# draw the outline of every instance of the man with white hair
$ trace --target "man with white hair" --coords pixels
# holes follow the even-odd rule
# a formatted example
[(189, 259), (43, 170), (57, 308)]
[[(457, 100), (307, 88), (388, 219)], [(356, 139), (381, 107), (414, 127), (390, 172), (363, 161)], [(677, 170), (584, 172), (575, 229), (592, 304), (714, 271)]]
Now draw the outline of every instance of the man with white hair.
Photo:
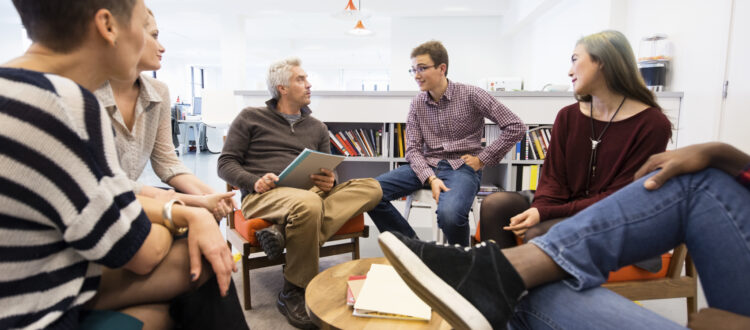
[(256, 232), (256, 237), (270, 260), (279, 257), (285, 247), (287, 251), (284, 287), (278, 296), (277, 307), (287, 318), (290, 324), (300, 328), (309, 328), (312, 324), (305, 310), (304, 289), (309, 282), (318, 272), (319, 247), (353, 216), (372, 209), (382, 197), (380, 186), (374, 179), (356, 179), (336, 184), (333, 171), (321, 168), (321, 174), (311, 176), (315, 186), (309, 190), (286, 187), (277, 187), (278, 175), (306, 148), (330, 154), (330, 144), (327, 126), (312, 116), (309, 108), (311, 92), (306, 72), (301, 68), (299, 59), (291, 58), (272, 64), (269, 70), (267, 84), (273, 98), (266, 102), (266, 107), (249, 107), (244, 109), (231, 124), (223, 150), (218, 162), (218, 173), (221, 178), (242, 190), (242, 213), (247, 218), (263, 218), (275, 225)]

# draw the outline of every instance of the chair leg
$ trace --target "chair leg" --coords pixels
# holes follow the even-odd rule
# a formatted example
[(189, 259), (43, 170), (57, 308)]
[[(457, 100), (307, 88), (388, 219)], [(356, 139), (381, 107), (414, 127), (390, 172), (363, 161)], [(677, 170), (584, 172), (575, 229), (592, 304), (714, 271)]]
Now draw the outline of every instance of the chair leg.
[(251, 298), (250, 281), (249, 275), (250, 271), (249, 266), (249, 262), (247, 258), (248, 253), (242, 256), (242, 276), (243, 284), (244, 306), (244, 310), (251, 310), (252, 308)]
[(695, 296), (691, 297), (687, 297), (687, 315), (689, 316), (695, 313), (697, 313), (697, 297)]
[(352, 238), (353, 248), (352, 255), (352, 259), (355, 260), (360, 259), (360, 246), (359, 237), (354, 237), (356, 238)]

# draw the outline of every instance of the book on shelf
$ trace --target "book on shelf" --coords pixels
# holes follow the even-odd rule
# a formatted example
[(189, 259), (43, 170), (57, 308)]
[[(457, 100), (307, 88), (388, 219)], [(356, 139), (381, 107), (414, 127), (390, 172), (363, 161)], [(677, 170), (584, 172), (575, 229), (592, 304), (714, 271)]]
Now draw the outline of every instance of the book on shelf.
[(357, 156), (356, 152), (353, 147), (348, 141), (345, 137), (345, 135), (340, 132), (333, 135), (337, 138), (337, 140), (342, 144), (349, 154), (349, 156)]
[(351, 155), (346, 149), (344, 146), (336, 137), (331, 131), (328, 131), (331, 142), (331, 145), (335, 148), (331, 150), (336, 150), (342, 155), (347, 156), (351, 156)]
[(540, 140), (537, 131), (532, 131), (530, 132), (533, 142), (533, 146), (535, 149), (537, 157), (536, 159), (544, 160), (545, 158), (544, 150), (542, 148)]
[(396, 141), (397, 143), (398, 157), (403, 158), (404, 156), (404, 139), (405, 141), (403, 126), (401, 123), (397, 123), (396, 126), (396, 133), (397, 137)]
[(329, 129), (329, 135), (331, 139), (332, 147), (332, 152), (351, 157), (359, 156), (364, 157), (375, 157), (384, 156), (391, 153), (388, 142), (391, 138), (388, 133), (384, 134), (382, 129), (365, 128), (356, 128), (340, 130), (335, 133)]
[(373, 144), (370, 138), (369, 133), (366, 133), (363, 129), (359, 128), (358, 131), (364, 143), (370, 157), (374, 157), (376, 156), (376, 152)]
[(529, 185), (528, 189), (531, 190), (536, 190), (537, 188), (538, 179), (539, 175), (539, 165), (531, 165), (530, 168), (530, 172)]
[(377, 130), (379, 131), (375, 132), (375, 136), (374, 137), (378, 156), (384, 156), (383, 150), (382, 147), (382, 130)]
[(529, 165), (517, 166), (515, 169), (515, 191), (530, 190), (536, 190), (539, 182), (541, 172), (540, 170), (542, 166), (535, 164), (533, 165)]
[(359, 143), (352, 133), (351, 131), (343, 131), (344, 134), (357, 153), (358, 157), (364, 155), (364, 153)]

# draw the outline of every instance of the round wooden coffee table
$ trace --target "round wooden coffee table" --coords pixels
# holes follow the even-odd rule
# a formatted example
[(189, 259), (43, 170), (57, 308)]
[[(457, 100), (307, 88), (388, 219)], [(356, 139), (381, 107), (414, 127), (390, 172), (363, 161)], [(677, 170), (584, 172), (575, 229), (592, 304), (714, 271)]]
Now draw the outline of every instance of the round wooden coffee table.
[(451, 329), (450, 325), (446, 322), (433, 310), (430, 322), (418, 321), (396, 320), (378, 318), (356, 317), (352, 315), (353, 310), (351, 306), (347, 306), (346, 301), (347, 279), (353, 275), (364, 275), (369, 271), (371, 264), (389, 264), (385, 258), (365, 258), (346, 262), (332, 267), (318, 274), (307, 286), (305, 295), (307, 311), (314, 323), (322, 329), (387, 329), (391, 330), (402, 329)]

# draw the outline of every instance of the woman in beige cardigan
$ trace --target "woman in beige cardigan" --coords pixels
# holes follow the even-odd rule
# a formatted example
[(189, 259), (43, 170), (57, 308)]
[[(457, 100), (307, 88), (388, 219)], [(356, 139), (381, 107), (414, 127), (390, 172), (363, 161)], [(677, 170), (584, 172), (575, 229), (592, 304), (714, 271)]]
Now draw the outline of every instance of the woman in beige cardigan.
[[(116, 145), (121, 166), (133, 183), (135, 193), (164, 201), (177, 198), (189, 205), (207, 208), (218, 221), (235, 208), (231, 193), (218, 193), (189, 171), (176, 156), (172, 142), (171, 116), (169, 91), (166, 84), (145, 75), (139, 75), (130, 80), (111, 80), (98, 89), (95, 94), (111, 118), (116, 132)], [(142, 55), (138, 64), (138, 72), (158, 70), (161, 66), (160, 61), (165, 50), (158, 40), (159, 31), (152, 13), (149, 9), (149, 20), (146, 30), (147, 35)], [(161, 180), (181, 193), (145, 185), (136, 182), (150, 158), (153, 171)]]

